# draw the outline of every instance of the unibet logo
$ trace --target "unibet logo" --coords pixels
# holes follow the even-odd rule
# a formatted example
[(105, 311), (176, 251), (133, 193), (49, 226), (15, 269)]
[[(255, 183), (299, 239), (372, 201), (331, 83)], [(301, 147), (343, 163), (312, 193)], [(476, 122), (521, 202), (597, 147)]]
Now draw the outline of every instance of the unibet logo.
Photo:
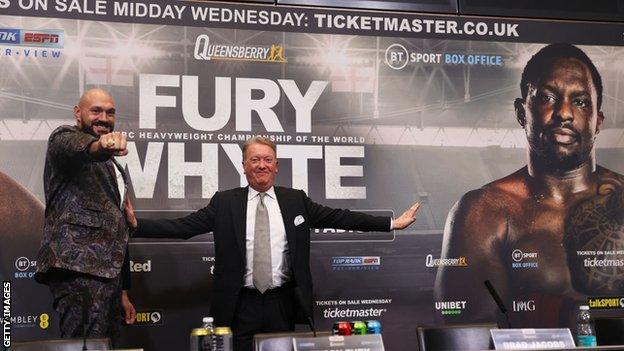
[(467, 301), (436, 301), (435, 304), (435, 309), (440, 311), (441, 315), (458, 315), (462, 313), (466, 308)]
[(39, 327), (42, 329), (47, 329), (49, 326), (49, 315), (46, 313), (42, 313), (39, 317)]
[(130, 263), (130, 268), (131, 272), (151, 272), (151, 260), (147, 260), (147, 262), (143, 263), (141, 263), (135, 262), (131, 260)]

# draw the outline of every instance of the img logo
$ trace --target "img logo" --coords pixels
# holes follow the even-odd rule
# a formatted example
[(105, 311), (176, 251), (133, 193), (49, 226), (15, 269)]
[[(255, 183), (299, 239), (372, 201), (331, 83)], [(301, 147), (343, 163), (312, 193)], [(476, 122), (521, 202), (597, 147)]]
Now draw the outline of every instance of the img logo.
[(514, 312), (534, 312), (536, 308), (535, 305), (535, 300), (514, 300), (512, 303), (512, 307)]

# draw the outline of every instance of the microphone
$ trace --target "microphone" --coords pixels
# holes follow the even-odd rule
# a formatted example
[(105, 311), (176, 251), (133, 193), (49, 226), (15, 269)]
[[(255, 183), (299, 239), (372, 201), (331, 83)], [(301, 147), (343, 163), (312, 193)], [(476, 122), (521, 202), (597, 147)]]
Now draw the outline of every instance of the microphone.
[(316, 337), (316, 331), (313, 319), (305, 306), (305, 301), (303, 297), (302, 293), (299, 287), (294, 287), (294, 290), (296, 298), (298, 302), (302, 308), (304, 315), (312, 332), (313, 332), (313, 336)]
[(87, 329), (89, 314), (89, 306), (91, 303), (91, 297), (89, 292), (86, 287), (80, 292), (83, 298), (82, 315), (83, 337), (83, 346), (82, 351), (87, 351)]
[(504, 315), (507, 322), (508, 328), (512, 328), (509, 318), (507, 309), (504, 304), (502, 300), (496, 290), (490, 282), (489, 280), (485, 280), (484, 283), (490, 295), (493, 299), (497, 305), (499, 309), (503, 314)]

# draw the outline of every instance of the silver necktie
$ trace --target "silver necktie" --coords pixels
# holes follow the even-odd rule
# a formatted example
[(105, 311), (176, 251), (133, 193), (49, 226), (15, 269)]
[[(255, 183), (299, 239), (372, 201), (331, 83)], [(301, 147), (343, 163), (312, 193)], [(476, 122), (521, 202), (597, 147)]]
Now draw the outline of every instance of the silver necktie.
[(255, 227), (254, 232), (253, 274), (253, 283), (257, 290), (263, 293), (269, 288), (272, 282), (271, 246), (270, 239), (269, 221), (268, 212), (264, 202), (265, 193), (259, 193), (259, 200), (256, 211)]

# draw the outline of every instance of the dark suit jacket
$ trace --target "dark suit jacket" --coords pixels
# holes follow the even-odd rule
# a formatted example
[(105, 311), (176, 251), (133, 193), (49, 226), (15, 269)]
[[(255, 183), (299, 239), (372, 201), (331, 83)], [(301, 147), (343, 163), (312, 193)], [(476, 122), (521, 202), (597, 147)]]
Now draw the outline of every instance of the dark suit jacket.
[[(188, 238), (202, 233), (213, 232), (215, 249), (214, 286), (211, 313), (217, 325), (230, 326), (233, 319), (239, 292), (242, 286), (246, 267), (246, 218), (248, 187), (216, 192), (207, 206), (183, 218), (170, 220), (153, 220), (139, 219), (139, 225), (135, 236)], [(299, 310), (299, 315), (312, 317), (312, 281), (309, 264), (310, 244), (310, 228), (329, 228), (352, 229), (367, 231), (390, 231), (390, 217), (377, 217), (347, 210), (335, 209), (314, 203), (303, 191), (275, 186), (275, 192), (283, 218), (289, 250), (292, 277), (292, 282), (301, 295)], [(296, 216), (302, 216), (304, 221), (295, 227)]]
[(48, 272), (52, 267), (107, 278), (113, 278), (119, 275), (127, 255), (127, 245), (129, 237), (129, 228), (120, 205), (121, 200), (114, 169), (114, 161), (110, 158), (94, 159), (88, 152), (89, 145), (98, 139), (72, 126), (62, 126), (53, 131), (49, 139), (44, 172), (44, 188), (46, 200), (44, 231), (41, 247), (38, 254), (36, 280), (45, 284)]

